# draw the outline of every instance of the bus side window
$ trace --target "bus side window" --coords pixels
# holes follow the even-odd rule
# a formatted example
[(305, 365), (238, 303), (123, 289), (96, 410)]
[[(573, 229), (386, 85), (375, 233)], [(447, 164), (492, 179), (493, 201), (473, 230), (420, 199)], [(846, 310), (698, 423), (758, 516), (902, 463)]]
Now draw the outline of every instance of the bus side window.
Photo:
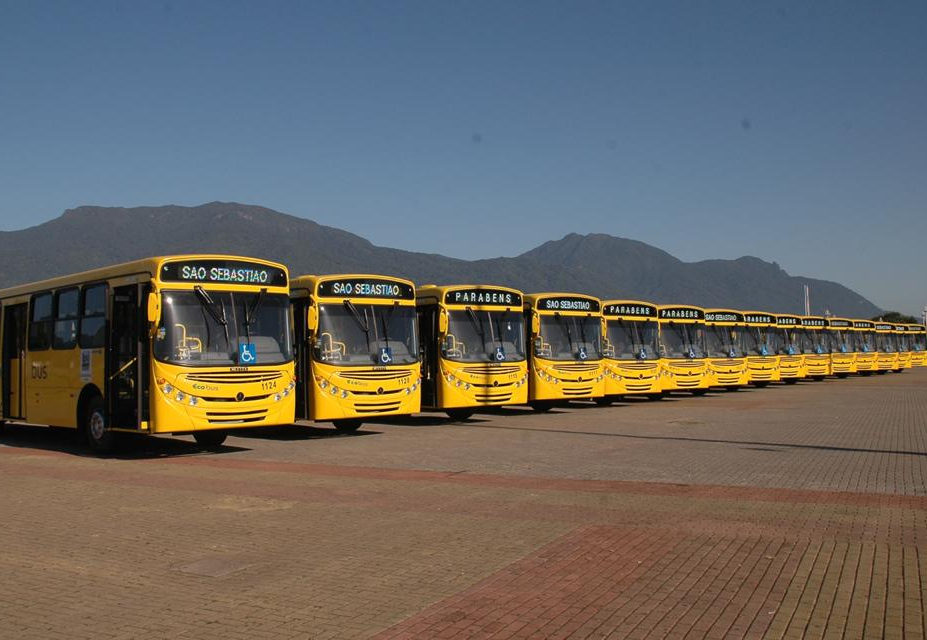
[(60, 290), (56, 294), (56, 318), (54, 323), (53, 348), (59, 350), (75, 348), (77, 341), (79, 289), (76, 287)]
[(106, 304), (107, 285), (101, 284), (84, 287), (82, 293), (81, 316), (79, 334), (79, 347), (84, 348), (102, 348), (105, 344)]
[(51, 347), (54, 320), (52, 313), (52, 293), (46, 293), (33, 296), (31, 303), (31, 320), (29, 328), (28, 348), (30, 352), (46, 350)]

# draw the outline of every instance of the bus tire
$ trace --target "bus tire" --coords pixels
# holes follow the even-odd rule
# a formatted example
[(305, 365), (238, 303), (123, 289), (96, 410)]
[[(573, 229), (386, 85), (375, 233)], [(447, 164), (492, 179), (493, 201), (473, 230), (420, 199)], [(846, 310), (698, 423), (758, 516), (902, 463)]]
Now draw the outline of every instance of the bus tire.
[(0, 435), (3, 435), (4, 431), (5, 431), (6, 421), (2, 420), (0, 420)]
[(333, 424), (338, 431), (344, 433), (349, 433), (357, 431), (361, 426), (363, 422), (359, 419), (341, 419), (337, 420), (333, 420)]
[(210, 449), (216, 448), (222, 445), (225, 441), (227, 437), (227, 433), (225, 431), (217, 430), (208, 430), (206, 431), (198, 431), (193, 433), (194, 440), (201, 448)]
[(475, 412), (472, 408), (450, 408), (445, 410), (450, 419), (456, 421), (464, 421), (470, 418)]
[(706, 389), (693, 389), (691, 392), (693, 396), (703, 396), (707, 394), (709, 390), (710, 389), (704, 388)]
[(537, 401), (530, 403), (532, 409), (537, 412), (547, 412), (551, 410), (553, 406), (553, 403), (549, 401)]
[(768, 385), (768, 381), (754, 381), (753, 384), (756, 388), (764, 388)]
[(103, 454), (111, 452), (116, 444), (117, 433), (107, 429), (103, 398), (98, 395), (94, 395), (87, 402), (81, 424), (82, 431), (89, 447), (94, 453)]

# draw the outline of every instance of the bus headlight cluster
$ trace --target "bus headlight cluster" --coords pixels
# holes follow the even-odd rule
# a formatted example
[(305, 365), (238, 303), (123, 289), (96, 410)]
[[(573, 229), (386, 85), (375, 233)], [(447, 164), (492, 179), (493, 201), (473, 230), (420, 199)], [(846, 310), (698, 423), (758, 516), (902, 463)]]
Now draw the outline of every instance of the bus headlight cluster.
[(406, 395), (410, 395), (416, 391), (419, 387), (421, 383), (421, 378), (419, 377), (416, 381), (411, 387), (407, 387), (405, 390)]
[(200, 401), (198, 397), (176, 389), (169, 383), (160, 378), (157, 382), (159, 383), (159, 387), (166, 397), (170, 398), (179, 403), (185, 403), (192, 407), (197, 406)]
[(560, 380), (557, 378), (546, 373), (546, 371), (538, 370), (538, 374), (541, 379), (549, 383), (554, 384), (559, 384)]
[(521, 386), (527, 383), (527, 374), (520, 379), (515, 382), (514, 385), (516, 388)]

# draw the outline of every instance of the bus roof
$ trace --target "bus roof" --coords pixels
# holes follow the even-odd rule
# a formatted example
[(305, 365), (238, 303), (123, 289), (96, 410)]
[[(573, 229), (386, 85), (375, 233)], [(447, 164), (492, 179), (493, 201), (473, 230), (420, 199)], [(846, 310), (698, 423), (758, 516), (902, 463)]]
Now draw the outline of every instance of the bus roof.
[(86, 283), (104, 281), (109, 279), (135, 275), (146, 276), (151, 279), (156, 278), (163, 264), (171, 262), (217, 260), (250, 262), (282, 269), (284, 273), (288, 273), (285, 265), (261, 259), (239, 256), (215, 254), (181, 254), (156, 257), (151, 257), (66, 275), (14, 286), (0, 291), (0, 299), (26, 295), (47, 290)]

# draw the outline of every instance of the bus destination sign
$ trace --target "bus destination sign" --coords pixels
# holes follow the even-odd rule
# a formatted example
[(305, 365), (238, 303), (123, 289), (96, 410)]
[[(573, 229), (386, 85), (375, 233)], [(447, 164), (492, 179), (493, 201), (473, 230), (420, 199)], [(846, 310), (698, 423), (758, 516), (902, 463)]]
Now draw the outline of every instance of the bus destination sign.
[(801, 320), (801, 324), (803, 327), (818, 328), (822, 328), (826, 326), (826, 321), (824, 318), (814, 317), (803, 317)]
[(840, 329), (845, 329), (850, 327), (851, 325), (850, 321), (845, 319), (829, 318), (827, 321), (827, 326), (831, 328)]
[(325, 280), (318, 284), (318, 297), (327, 297), (349, 298), (353, 297), (364, 298), (382, 298), (402, 300), (414, 300), (414, 288), (406, 282), (382, 278), (345, 278)]
[(286, 287), (288, 282), (286, 271), (278, 267), (258, 263), (235, 260), (213, 259), (203, 259), (201, 260), (177, 261), (165, 263), (161, 268), (160, 279), (164, 282), (177, 282), (207, 284), (226, 284), (277, 287)]
[(715, 311), (705, 311), (705, 322), (728, 323), (740, 323), (744, 322), (744, 315), (738, 312), (722, 310)]
[(765, 313), (747, 313), (743, 315), (745, 323), (753, 325), (763, 325), (776, 324), (776, 317)]
[(875, 331), (893, 331), (895, 327), (891, 324), (883, 323), (875, 323)]
[(445, 294), (444, 304), (510, 307), (522, 307), (522, 296), (518, 293), (509, 290), (481, 287), (479, 288), (457, 289), (449, 291)]
[(603, 309), (603, 315), (608, 316), (623, 316), (657, 318), (657, 310), (656, 306), (647, 304), (631, 302), (616, 302), (604, 304)]
[(702, 309), (693, 307), (661, 307), (659, 310), (659, 318), (665, 320), (704, 320), (704, 313)]
[(853, 328), (858, 329), (873, 329), (873, 322), (864, 320), (854, 320), (852, 324), (853, 324)]
[(799, 326), (801, 323), (801, 318), (794, 316), (777, 316), (777, 324), (780, 326)]
[(537, 307), (539, 311), (558, 311), (591, 312), (598, 313), (600, 310), (600, 304), (598, 300), (593, 298), (577, 296), (557, 296), (538, 299)]

